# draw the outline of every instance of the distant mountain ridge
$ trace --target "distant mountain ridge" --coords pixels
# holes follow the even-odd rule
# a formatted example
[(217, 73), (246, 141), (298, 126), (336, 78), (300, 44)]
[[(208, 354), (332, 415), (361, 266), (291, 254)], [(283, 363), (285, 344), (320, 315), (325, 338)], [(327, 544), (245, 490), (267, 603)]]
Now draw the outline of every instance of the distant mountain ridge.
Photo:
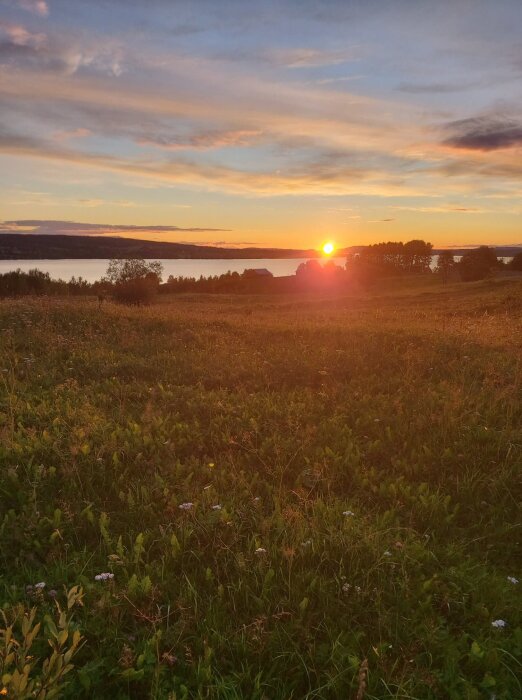
[[(103, 236), (77, 236), (53, 234), (34, 234), (0, 233), (0, 260), (33, 259), (102, 259), (136, 257), (148, 259), (256, 259), (313, 258), (322, 256), (320, 251), (312, 249), (261, 248), (254, 247), (242, 248), (226, 248), (215, 246), (141, 240), (137, 239)], [(511, 257), (522, 251), (522, 244), (513, 246), (494, 246), (497, 255), (503, 257)], [(333, 257), (343, 257), (350, 253), (360, 252), (366, 246), (352, 246), (336, 250)], [(462, 255), (471, 248), (451, 248), (454, 255)], [(438, 254), (444, 249), (434, 249), (433, 254)]]
[(0, 259), (95, 259), (140, 257), (148, 259), (235, 259), (314, 257), (320, 255), (318, 251), (310, 250), (270, 248), (227, 248), (214, 246), (152, 241), (127, 238), (103, 236), (74, 236), (68, 235), (1, 233), (0, 238)]

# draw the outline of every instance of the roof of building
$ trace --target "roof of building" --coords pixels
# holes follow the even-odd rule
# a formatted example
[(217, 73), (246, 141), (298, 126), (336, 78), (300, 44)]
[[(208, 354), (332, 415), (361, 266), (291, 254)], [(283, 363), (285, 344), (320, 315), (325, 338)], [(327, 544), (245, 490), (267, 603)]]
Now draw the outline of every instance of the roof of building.
[(245, 270), (245, 272), (251, 272), (256, 274), (260, 276), (270, 276), (272, 277), (273, 275), (268, 269), (264, 268), (253, 268), (251, 269)]

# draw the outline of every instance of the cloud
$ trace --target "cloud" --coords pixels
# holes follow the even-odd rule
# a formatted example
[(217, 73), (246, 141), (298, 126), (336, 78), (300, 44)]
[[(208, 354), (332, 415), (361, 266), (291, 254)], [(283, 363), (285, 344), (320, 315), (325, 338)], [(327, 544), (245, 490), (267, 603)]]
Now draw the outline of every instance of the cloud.
[(218, 148), (236, 146), (234, 147), (250, 145), (262, 135), (262, 130), (250, 129), (222, 130), (217, 129), (204, 132), (196, 133), (187, 137), (179, 136), (170, 136), (156, 133), (146, 134), (137, 138), (137, 143), (144, 145), (151, 145), (174, 151), (194, 149), (195, 150), (208, 150)]
[(297, 48), (293, 49), (274, 50), (264, 54), (265, 58), (271, 63), (284, 66), (288, 68), (294, 68), (320, 67), (337, 65), (353, 61), (358, 59), (358, 54), (355, 49), (328, 50), (307, 48)]
[(450, 122), (445, 128), (454, 134), (443, 142), (453, 148), (480, 151), (492, 151), (514, 147), (522, 146), (522, 123), (516, 120), (497, 117), (483, 116)]
[(17, 67), (23, 66), (34, 69), (39, 72), (45, 71), (72, 76), (82, 69), (118, 77), (124, 72), (124, 51), (120, 44), (110, 39), (86, 39), (82, 36), (69, 34), (65, 36), (31, 32), (22, 25), (0, 20), (0, 60), (15, 60)]
[(33, 137), (18, 135), (0, 128), (0, 153), (44, 159), (71, 165), (75, 165), (170, 183), (194, 186), (214, 191), (262, 196), (295, 195), (310, 194), (335, 195), (361, 194), (394, 197), (412, 194), (429, 194), (410, 187), (401, 176), (385, 173), (377, 167), (348, 162), (339, 155), (289, 166), (282, 171), (266, 170), (245, 170), (212, 163), (201, 163), (180, 159), (156, 162), (143, 159), (88, 153), (71, 149)]
[(136, 203), (128, 200), (118, 200), (112, 201), (100, 198), (82, 198), (78, 200), (78, 203), (85, 207), (96, 207), (109, 205), (111, 206), (124, 207), (129, 208), (138, 206)]
[(42, 17), (47, 17), (49, 14), (49, 8), (47, 2), (44, 0), (18, 0), (17, 3), (20, 8), (28, 11)]
[(367, 223), (386, 223), (391, 222), (395, 220), (394, 218), (384, 218), (386, 219), (374, 220), (368, 220)]
[(159, 226), (148, 225), (144, 226), (82, 223), (73, 221), (51, 220), (15, 220), (0, 222), (0, 233), (25, 233), (45, 235), (104, 235), (113, 236), (121, 234), (160, 233), (176, 233), (181, 232), (190, 233), (227, 232), (231, 229), (199, 227)]
[(411, 83), (403, 82), (398, 85), (396, 89), (400, 92), (403, 92), (413, 94), (435, 94), (458, 93), (481, 85), (483, 81), (474, 81), (457, 84), (458, 83)]
[(446, 205), (448, 206), (392, 206), (393, 210), (407, 211), (423, 213), (467, 213), (471, 214), (482, 213), (489, 211), (485, 209), (470, 207)]
[(41, 49), (46, 44), (46, 35), (42, 33), (32, 33), (21, 25), (11, 23), (6, 21), (0, 20), (0, 36), (3, 36), (2, 44), (8, 45), (10, 44), (15, 47), (28, 47), (35, 50)]
[(64, 142), (73, 139), (86, 138), (91, 135), (92, 135), (92, 131), (89, 129), (80, 127), (74, 129), (58, 131), (53, 134), (53, 139), (57, 141)]

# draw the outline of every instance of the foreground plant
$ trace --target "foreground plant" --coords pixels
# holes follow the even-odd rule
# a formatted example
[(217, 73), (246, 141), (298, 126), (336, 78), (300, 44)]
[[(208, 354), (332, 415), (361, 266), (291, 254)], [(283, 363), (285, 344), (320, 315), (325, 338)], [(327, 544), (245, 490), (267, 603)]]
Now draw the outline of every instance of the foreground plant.
[[(23, 700), (27, 698), (37, 698), (43, 700), (59, 697), (65, 685), (65, 677), (75, 667), (71, 662), (77, 652), (83, 637), (73, 623), (73, 607), (82, 604), (83, 591), (81, 587), (75, 586), (67, 592), (66, 609), (62, 609), (58, 601), (54, 601), (56, 608), (55, 620), (50, 614), (43, 615), (43, 619), (38, 621), (40, 610), (37, 606), (29, 609), (22, 603), (7, 611), (2, 611), (3, 626), (0, 632), (0, 663), (1, 683), (0, 692), (4, 696)], [(51, 648), (51, 654), (45, 657), (46, 641)]]

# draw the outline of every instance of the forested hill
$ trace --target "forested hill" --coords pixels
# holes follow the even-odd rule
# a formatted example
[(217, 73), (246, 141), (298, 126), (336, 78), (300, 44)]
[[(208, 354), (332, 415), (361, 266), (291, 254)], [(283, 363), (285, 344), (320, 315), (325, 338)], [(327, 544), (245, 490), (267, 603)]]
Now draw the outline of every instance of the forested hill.
[[(227, 248), (179, 243), (149, 241), (126, 238), (99, 236), (83, 236), (32, 234), (0, 234), (0, 259), (98, 259), (136, 257), (163, 259), (235, 259), (317, 257), (319, 253), (313, 250), (308, 250), (273, 248)], [(338, 254), (345, 254), (344, 250)]]
[[(312, 258), (321, 256), (319, 251), (311, 249), (259, 248), (228, 248), (180, 243), (149, 241), (127, 238), (103, 236), (78, 236), (54, 234), (34, 234), (0, 233), (0, 259), (7, 260), (24, 259), (100, 259), (138, 257), (149, 259), (223, 259), (290, 258)], [(520, 246), (495, 247), (495, 251), (498, 256), (513, 256), (522, 250)], [(365, 246), (354, 246), (337, 250), (335, 255), (342, 258), (346, 253), (359, 253)], [(469, 249), (452, 249), (456, 255), (461, 255)], [(439, 254), (440, 250), (434, 249), (433, 254)]]

